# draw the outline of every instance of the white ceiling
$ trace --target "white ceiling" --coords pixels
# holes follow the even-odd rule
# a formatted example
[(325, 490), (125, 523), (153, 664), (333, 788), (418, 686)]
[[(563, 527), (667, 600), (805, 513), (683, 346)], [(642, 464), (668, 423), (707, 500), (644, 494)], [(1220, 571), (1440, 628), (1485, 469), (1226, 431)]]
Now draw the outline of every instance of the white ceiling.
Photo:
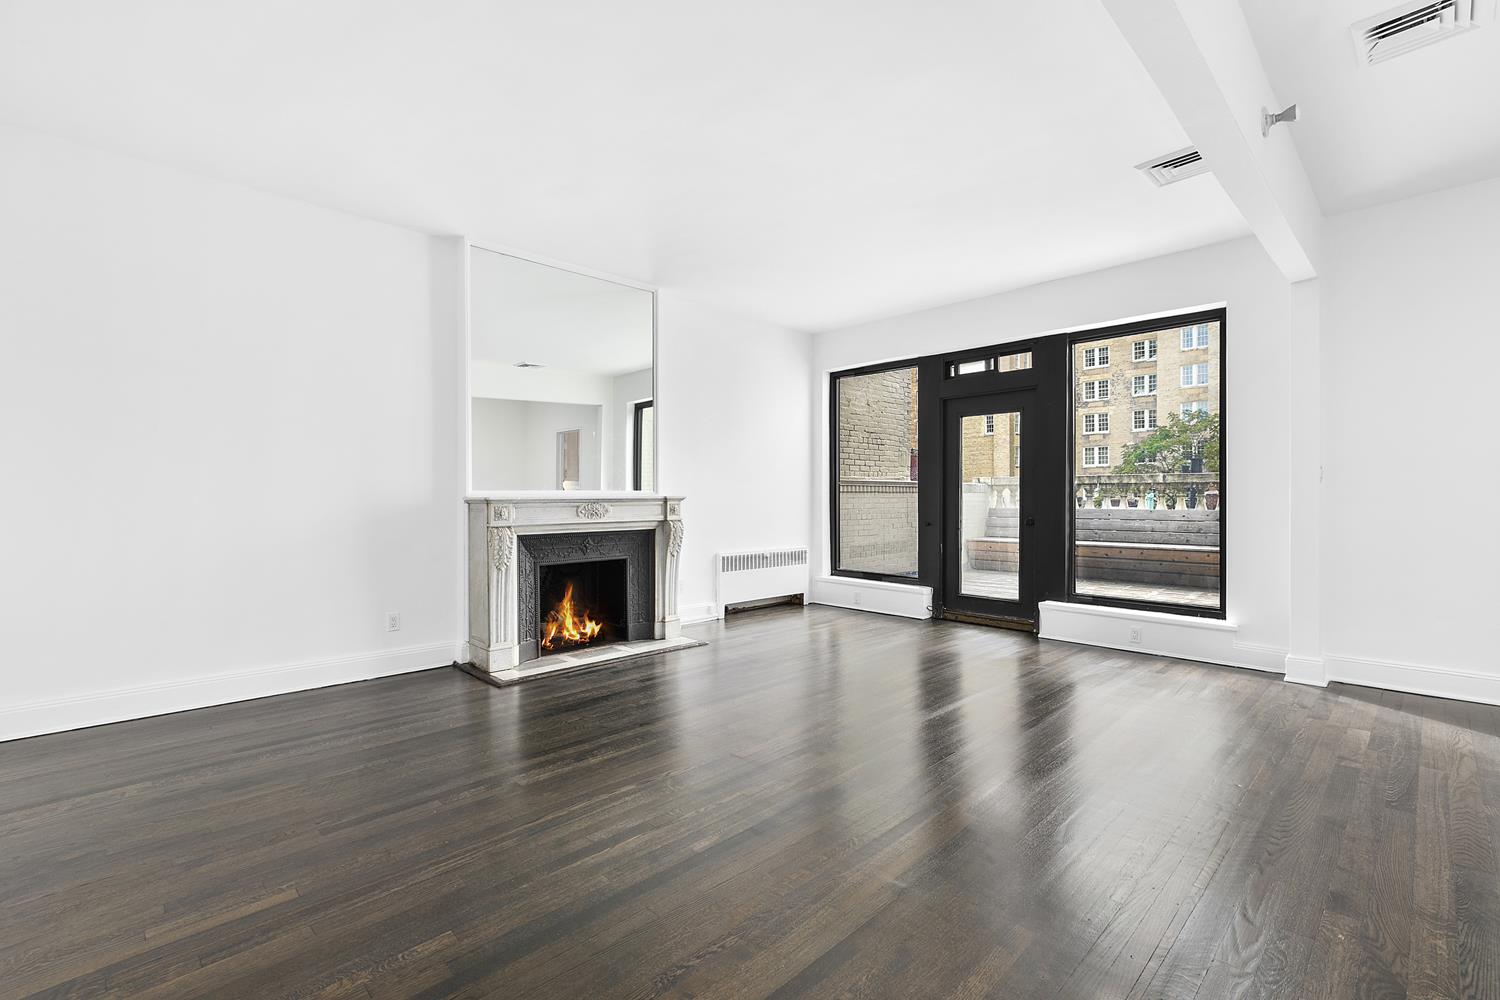
[(808, 0), (729, 4), (684, 0), (429, 0), (401, 5), (348, 0), (183, 3), (179, 0), (9, 0), (0, 6), (0, 118), (426, 231), (460, 233), (697, 294), (789, 326), (818, 330), (1240, 236), (1249, 230), (1213, 177), (1200, 177), (1157, 190), (1132, 165), (1187, 144), (1187, 138), (1101, 6), (997, 3), (992, 0)]
[(1292, 127), (1295, 142), (1325, 215), (1341, 212), (1500, 175), (1500, 20), (1372, 67), (1358, 64), (1350, 25), (1396, 6), (1392, 0), (1241, 0), (1263, 64), (1280, 101), (1297, 103), (1305, 118)]
[(524, 362), (570, 371), (612, 376), (651, 368), (653, 351), (653, 302), (649, 291), (494, 252), (474, 248), (470, 255), (470, 360), (508, 365)]

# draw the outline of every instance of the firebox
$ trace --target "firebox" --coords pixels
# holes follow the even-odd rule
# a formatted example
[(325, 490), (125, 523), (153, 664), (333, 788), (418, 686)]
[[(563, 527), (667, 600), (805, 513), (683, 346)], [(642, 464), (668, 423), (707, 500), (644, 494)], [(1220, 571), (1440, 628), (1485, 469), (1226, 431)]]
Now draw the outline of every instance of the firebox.
[(539, 611), (541, 615), (539, 651), (542, 655), (624, 640), (629, 637), (626, 585), (627, 562), (623, 558), (588, 562), (545, 564), (539, 567)]
[(520, 536), (518, 540), (519, 658), (522, 662), (544, 656), (577, 651), (609, 643), (655, 639), (655, 531), (621, 531), (594, 531)]

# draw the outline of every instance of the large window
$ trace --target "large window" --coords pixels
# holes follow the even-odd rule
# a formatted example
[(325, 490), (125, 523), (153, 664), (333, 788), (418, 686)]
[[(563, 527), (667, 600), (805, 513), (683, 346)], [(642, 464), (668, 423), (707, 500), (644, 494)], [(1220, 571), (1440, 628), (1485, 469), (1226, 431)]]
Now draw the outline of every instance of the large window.
[(833, 378), (833, 467), (836, 480), (833, 501), (833, 568), (836, 573), (877, 578), (914, 579), (918, 572), (917, 463), (917, 368), (908, 365), (880, 370), (836, 374)]
[[(1074, 391), (1074, 509), (1072, 595), (1076, 600), (1207, 614), (1223, 613), (1222, 319), (1195, 321), (1147, 330), (1139, 326), (1119, 336), (1099, 335), (1076, 342), (1072, 351)], [(1130, 397), (1108, 402), (1089, 392), (1094, 376), (1086, 360), (1112, 348), (1131, 356)], [(1099, 417), (1118, 407), (1113, 433), (1098, 435)]]

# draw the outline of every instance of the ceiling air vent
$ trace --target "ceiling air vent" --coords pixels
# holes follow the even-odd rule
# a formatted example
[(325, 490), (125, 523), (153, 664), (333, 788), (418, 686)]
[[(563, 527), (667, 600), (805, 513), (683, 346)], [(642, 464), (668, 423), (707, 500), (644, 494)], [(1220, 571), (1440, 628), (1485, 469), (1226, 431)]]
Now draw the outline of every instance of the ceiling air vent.
[(1496, 0), (1417, 0), (1356, 23), (1350, 27), (1360, 64), (1372, 65), (1392, 59), (1432, 43), (1455, 37), (1495, 19)]
[(1195, 147), (1188, 147), (1137, 165), (1136, 169), (1140, 170), (1158, 186), (1165, 186), (1192, 176), (1208, 172), (1209, 166)]

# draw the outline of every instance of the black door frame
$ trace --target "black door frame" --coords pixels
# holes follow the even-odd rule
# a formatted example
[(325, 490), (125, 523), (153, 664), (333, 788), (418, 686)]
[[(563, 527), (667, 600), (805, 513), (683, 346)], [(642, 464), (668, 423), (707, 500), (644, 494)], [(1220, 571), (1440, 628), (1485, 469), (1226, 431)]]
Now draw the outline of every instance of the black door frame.
[(984, 414), (1006, 415), (1012, 413), (1020, 415), (1023, 464), (1026, 457), (1025, 436), (1032, 423), (1041, 418), (1034, 388), (1027, 387), (986, 394), (955, 397), (944, 400), (943, 477), (944, 486), (941, 547), (943, 552), (942, 581), (945, 614), (992, 619), (1012, 623), (1035, 623), (1036, 601), (1032, 579), (1032, 535), (1038, 515), (1026, 486), (1027, 472), (1022, 464), (1018, 536), (1018, 595), (1014, 601), (965, 594), (962, 589), (963, 445), (963, 419)]
[[(919, 463), (919, 580), (932, 588), (933, 615), (938, 618), (954, 614), (992, 619), (997, 622), (1036, 624), (1036, 603), (1066, 598), (1067, 566), (1063, 551), (1068, 525), (1063, 523), (1068, 493), (1067, 478), (1068, 338), (1053, 336), (1012, 342), (918, 359), (918, 410), (919, 440), (945, 443), (938, 460)], [(1010, 608), (1011, 614), (997, 613), (1000, 608), (973, 604), (954, 589), (945, 564), (949, 559), (947, 506), (961, 504), (961, 484), (947, 484), (948, 452), (957, 443), (946, 440), (944, 424), (949, 401), (978, 397), (1002, 398), (1006, 393), (1030, 392), (1028, 415), (1023, 421), (1023, 525), (1025, 557), (1022, 569), (1030, 590), (1026, 608)], [(1011, 371), (989, 368), (969, 374), (956, 374), (959, 364), (1030, 352), (1032, 367)], [(955, 568), (960, 554), (952, 553)], [(1028, 515), (1036, 524), (1025, 526)]]

